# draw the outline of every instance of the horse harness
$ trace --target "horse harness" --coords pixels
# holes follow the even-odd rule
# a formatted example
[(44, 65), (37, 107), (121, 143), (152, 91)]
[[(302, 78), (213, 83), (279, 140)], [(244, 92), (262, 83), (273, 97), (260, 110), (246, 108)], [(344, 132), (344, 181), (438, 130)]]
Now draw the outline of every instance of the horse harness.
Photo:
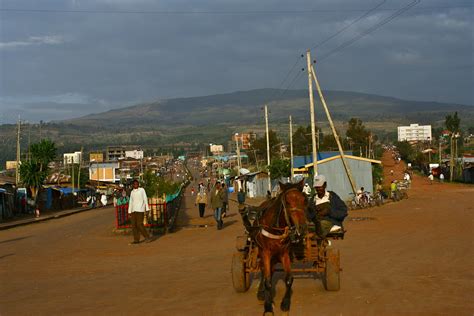
[[(288, 211), (294, 211), (299, 209), (297, 207), (288, 209), (286, 205), (286, 194), (291, 191), (295, 190), (299, 191), (297, 188), (293, 188), (285, 191), (280, 198), (281, 205), (277, 213), (275, 214), (273, 224), (275, 226), (258, 225), (260, 228), (259, 234), (261, 234), (266, 237), (270, 239), (279, 240), (281, 244), (289, 238), (292, 243), (296, 243), (300, 241), (300, 235), (297, 230), (295, 225), (291, 223), (288, 213)], [(279, 225), (280, 217), (282, 210), (283, 212), (286, 226), (282, 228), (278, 227)], [(284, 232), (281, 234), (273, 234), (266, 229), (270, 229), (282, 231)], [(260, 216), (257, 217), (257, 223), (265, 211), (269, 209), (268, 207), (262, 211)]]

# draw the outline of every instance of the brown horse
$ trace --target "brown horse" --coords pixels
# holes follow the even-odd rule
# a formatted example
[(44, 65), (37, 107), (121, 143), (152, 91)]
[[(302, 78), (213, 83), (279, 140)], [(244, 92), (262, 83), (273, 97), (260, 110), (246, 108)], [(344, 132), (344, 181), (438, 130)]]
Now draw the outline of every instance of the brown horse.
[(269, 201), (264, 202), (260, 207), (263, 209), (261, 214), (253, 224), (259, 229), (255, 239), (259, 249), (259, 254), (262, 274), (258, 294), (258, 298), (264, 301), (264, 315), (273, 315), (272, 280), (274, 265), (278, 262), (282, 263), (285, 274), (286, 291), (280, 307), (282, 311), (286, 312), (290, 310), (293, 278), (291, 270), (290, 248), (292, 244), (303, 240), (307, 230), (307, 225), (305, 211), (307, 204), (306, 196), (302, 192), (304, 182), (302, 181), (296, 184), (284, 184), (280, 183), (280, 194), (275, 198)]

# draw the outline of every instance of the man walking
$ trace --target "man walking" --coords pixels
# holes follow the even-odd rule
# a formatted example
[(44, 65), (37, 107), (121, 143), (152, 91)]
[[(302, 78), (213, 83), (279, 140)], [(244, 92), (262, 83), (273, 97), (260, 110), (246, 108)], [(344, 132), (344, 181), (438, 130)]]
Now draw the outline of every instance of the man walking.
[(221, 189), (223, 193), (223, 203), (222, 214), (222, 218), (225, 218), (228, 207), (229, 198), (228, 195), (228, 190), (225, 183), (222, 183), (222, 187)]
[(147, 196), (145, 190), (139, 186), (139, 181), (134, 179), (133, 184), (133, 189), (130, 194), (128, 213), (130, 214), (132, 225), (134, 240), (131, 244), (136, 244), (140, 243), (140, 232), (145, 238), (145, 242), (151, 242), (152, 240), (150, 237), (143, 224), (145, 212), (149, 212), (149, 208)]
[(215, 210), (214, 215), (217, 225), (217, 230), (221, 230), (223, 226), (222, 215), (223, 202), (224, 202), (223, 192), (221, 188), (221, 183), (217, 182), (212, 193), (211, 194), (211, 207)]

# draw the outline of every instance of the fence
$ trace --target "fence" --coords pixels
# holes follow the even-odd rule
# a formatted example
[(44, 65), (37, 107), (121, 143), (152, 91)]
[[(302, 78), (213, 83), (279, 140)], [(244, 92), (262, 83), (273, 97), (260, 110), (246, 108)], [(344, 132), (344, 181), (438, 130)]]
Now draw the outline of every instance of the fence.
[[(164, 199), (158, 198), (150, 198), (148, 199), (150, 210), (149, 216), (144, 216), (144, 226), (152, 230), (156, 230), (164, 232), (168, 232), (173, 229), (181, 203), (183, 190), (185, 186), (184, 184), (175, 194), (169, 195)], [(132, 227), (130, 217), (128, 211), (128, 204), (116, 206), (116, 229), (128, 229)]]

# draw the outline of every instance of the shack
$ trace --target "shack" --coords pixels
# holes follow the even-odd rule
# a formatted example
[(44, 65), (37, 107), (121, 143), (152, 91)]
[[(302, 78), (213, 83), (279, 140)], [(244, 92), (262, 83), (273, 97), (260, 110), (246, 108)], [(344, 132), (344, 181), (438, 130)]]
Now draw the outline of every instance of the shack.
[[(318, 169), (318, 174), (324, 174), (327, 180), (327, 189), (335, 192), (345, 201), (352, 199), (352, 189), (343, 165), (342, 160), (340, 155), (336, 155), (331, 157), (317, 161)], [(356, 185), (356, 188), (364, 187), (366, 191), (372, 192), (373, 188), (372, 171), (372, 165), (377, 164), (381, 164), (382, 161), (349, 155), (345, 155), (347, 163), (350, 169)], [(295, 174), (300, 174), (307, 175), (312, 174), (313, 163), (310, 163), (302, 167), (294, 169)]]
[[(240, 182), (242, 187), (245, 191), (249, 198), (261, 197), (265, 197), (267, 192), (270, 179), (267, 173), (262, 171), (255, 172), (249, 173), (236, 177), (236, 180)], [(239, 187), (237, 185), (237, 190)]]

